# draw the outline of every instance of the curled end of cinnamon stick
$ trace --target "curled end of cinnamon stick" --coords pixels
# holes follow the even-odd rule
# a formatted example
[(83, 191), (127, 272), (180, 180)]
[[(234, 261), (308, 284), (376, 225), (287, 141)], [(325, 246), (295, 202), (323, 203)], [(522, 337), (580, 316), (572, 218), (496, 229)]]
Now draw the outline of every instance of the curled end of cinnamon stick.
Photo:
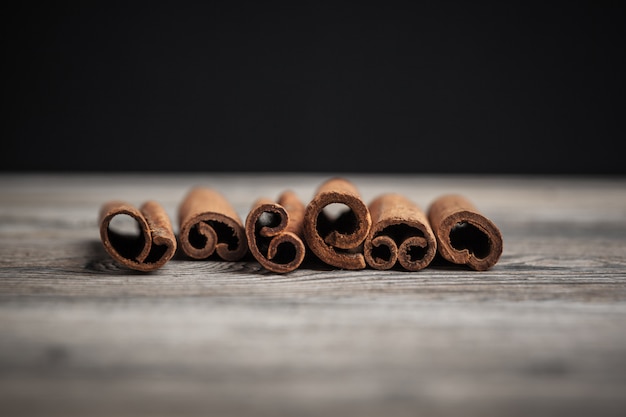
[(432, 230), (429, 225), (425, 214), (419, 207), (403, 196), (398, 194), (384, 194), (373, 200), (369, 207), (373, 225), (364, 246), (364, 253), (366, 261), (372, 268), (381, 270), (390, 269), (398, 262), (407, 271), (416, 271), (424, 268), (430, 264), (436, 253), (436, 240)]
[(179, 208), (180, 244), (185, 254), (194, 259), (205, 259), (215, 253), (222, 259), (228, 261), (235, 261), (240, 259), (247, 253), (247, 243), (244, 229), (241, 220), (236, 212), (224, 197), (216, 191), (208, 188), (197, 187), (191, 190), (183, 200)]
[[(101, 207), (99, 219), (101, 240), (105, 249), (113, 259), (125, 266), (132, 269), (146, 272), (155, 270), (161, 267), (173, 257), (177, 247), (176, 240), (170, 220), (162, 206), (154, 201), (148, 201), (139, 209), (125, 202), (119, 201), (110, 201)], [(134, 230), (116, 230), (111, 223), (122, 216), (132, 219), (131, 223), (135, 224)]]
[[(311, 251), (325, 263), (339, 268), (356, 270), (365, 268), (366, 264), (362, 251), (364, 242), (372, 223), (369, 210), (362, 200), (355, 186), (347, 180), (340, 178), (334, 178), (321, 185), (312, 201), (306, 206), (304, 225), (304, 236)], [(340, 208), (339, 213), (333, 213), (326, 209), (332, 205)]]
[(503, 243), (501, 233), (494, 223), (482, 215), (470, 201), (459, 195), (447, 195), (439, 198), (432, 203), (429, 212), (430, 223), (437, 239), (438, 250), (442, 257), (451, 262), (458, 264), (464, 264), (475, 270), (487, 270), (496, 264), (503, 252)]
[(306, 250), (301, 237), (305, 207), (293, 192), (287, 190), (279, 198), (277, 204), (267, 199), (261, 199), (256, 202), (247, 217), (245, 230), (250, 252), (264, 268), (277, 273), (284, 273), (292, 271), (298, 268), (304, 259)]

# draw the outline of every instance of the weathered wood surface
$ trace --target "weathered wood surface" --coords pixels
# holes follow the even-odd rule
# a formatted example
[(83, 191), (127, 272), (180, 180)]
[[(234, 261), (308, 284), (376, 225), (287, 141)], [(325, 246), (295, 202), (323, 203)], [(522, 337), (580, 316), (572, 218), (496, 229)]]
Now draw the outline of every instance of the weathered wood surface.
[(424, 208), (441, 193), (457, 192), (465, 195), (502, 229), (505, 250), (498, 264), (487, 273), (447, 266), (432, 266), (419, 272), (387, 271), (339, 271), (309, 261), (300, 269), (284, 276), (266, 272), (250, 257), (243, 262), (193, 261), (177, 256), (160, 270), (146, 275), (118, 268), (101, 247), (96, 220), (101, 203), (120, 198), (137, 205), (151, 198), (162, 203), (174, 221), (182, 196), (194, 185), (214, 186), (229, 199), (243, 219), (256, 197), (274, 197), (289, 187), (307, 202), (326, 175), (13, 175), (0, 175), (0, 416), (169, 415), (411, 416), (424, 415), (503, 416), (552, 415), (622, 415), (626, 407), (626, 179), (348, 175), (368, 202), (382, 192), (401, 192)]

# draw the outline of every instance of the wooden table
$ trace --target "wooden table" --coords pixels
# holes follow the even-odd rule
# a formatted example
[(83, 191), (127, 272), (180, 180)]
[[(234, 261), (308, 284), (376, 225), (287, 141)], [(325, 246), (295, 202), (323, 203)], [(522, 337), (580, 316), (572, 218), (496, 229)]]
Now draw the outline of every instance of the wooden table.
[(284, 276), (266, 272), (250, 259), (243, 262), (193, 261), (178, 256), (156, 273), (142, 274), (122, 269), (109, 258), (98, 239), (97, 214), (102, 202), (120, 198), (137, 205), (150, 198), (161, 202), (174, 220), (178, 204), (192, 185), (208, 185), (224, 193), (244, 219), (254, 199), (261, 196), (274, 197), (289, 187), (307, 202), (326, 175), (214, 174), (12, 175), (0, 174), (0, 415), (80, 416), (185, 415), (219, 416), (266, 415), (313, 416), (437, 416), (622, 415), (626, 409), (626, 178), (344, 175), (358, 186), (366, 202), (386, 190), (403, 193), (425, 208), (437, 196), (450, 192), (463, 193), (500, 227), (504, 237), (504, 255), (492, 270), (480, 273), (441, 265), (413, 273), (397, 271), (343, 271), (312, 264)]

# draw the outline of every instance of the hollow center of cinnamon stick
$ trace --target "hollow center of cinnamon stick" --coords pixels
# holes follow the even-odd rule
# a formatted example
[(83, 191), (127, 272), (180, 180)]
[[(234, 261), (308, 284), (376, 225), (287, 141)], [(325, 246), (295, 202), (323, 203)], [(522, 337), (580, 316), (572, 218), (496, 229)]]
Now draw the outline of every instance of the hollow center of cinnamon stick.
[[(218, 242), (227, 244), (229, 250), (235, 250), (238, 245), (238, 239), (235, 234), (235, 232), (231, 227), (224, 223), (213, 220), (206, 220), (205, 222), (214, 230), (218, 237)], [(192, 246), (198, 249), (203, 249), (207, 242), (207, 237), (198, 231), (198, 225), (194, 225), (189, 231), (188, 240)]]
[(317, 230), (321, 238), (324, 238), (333, 231), (336, 231), (341, 234), (353, 234), (358, 228), (358, 222), (355, 214), (347, 205), (340, 203), (332, 203), (325, 206), (318, 216), (317, 223)]
[(108, 225), (108, 238), (113, 248), (117, 251), (119, 255), (127, 259), (135, 259), (141, 252), (145, 245), (145, 240), (138, 223), (132, 216), (125, 214), (119, 214), (112, 217)]
[(277, 213), (272, 212), (268, 211), (264, 211), (259, 217), (256, 224), (256, 231), (264, 227), (274, 228), (280, 225), (281, 221), (281, 216)]
[[(399, 223), (387, 226), (375, 235), (375, 237), (383, 235), (390, 237), (398, 247), (407, 239), (413, 237), (424, 237), (423, 231), (404, 223)], [(408, 249), (407, 253), (410, 261), (415, 262), (423, 259), (427, 252), (427, 247), (420, 247), (412, 244)], [(375, 258), (379, 258), (388, 261), (391, 259), (391, 250), (385, 245), (380, 245), (372, 249), (372, 256)]]
[(271, 261), (278, 264), (287, 264), (291, 262), (295, 259), (296, 255), (296, 249), (292, 243), (284, 242), (278, 245), (278, 249), (276, 255)]
[(475, 226), (467, 222), (459, 222), (450, 230), (450, 242), (453, 248), (460, 251), (466, 249), (476, 257), (482, 259), (488, 256), (491, 250), (491, 247), (489, 239), (487, 235)]
[(427, 252), (427, 247), (414, 246), (410, 246), (407, 252), (410, 261), (412, 262), (416, 262), (422, 260), (425, 256)]
[(389, 236), (398, 246), (407, 239), (411, 237), (424, 237), (424, 233), (420, 230), (416, 228), (403, 223), (395, 224), (386, 227), (378, 233), (377, 232), (376, 236), (383, 235)]
[(371, 255), (373, 259), (380, 259), (385, 262), (386, 262), (390, 261), (391, 257), (391, 252), (390, 248), (386, 245), (380, 245), (378, 246), (374, 246), (371, 251)]
[(165, 254), (168, 249), (169, 248), (165, 245), (160, 245), (152, 244), (151, 249), (149, 254), (146, 258), (144, 262), (147, 263), (155, 263), (160, 260)]

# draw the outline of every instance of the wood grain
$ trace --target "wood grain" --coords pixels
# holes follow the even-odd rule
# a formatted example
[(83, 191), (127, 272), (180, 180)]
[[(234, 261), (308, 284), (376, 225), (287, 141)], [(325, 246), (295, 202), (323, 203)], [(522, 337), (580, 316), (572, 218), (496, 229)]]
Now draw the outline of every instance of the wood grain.
[(239, 262), (195, 261), (179, 256), (149, 275), (123, 269), (106, 254), (99, 240), (97, 218), (100, 204), (114, 198), (137, 204), (150, 199), (160, 201), (172, 219), (184, 194), (191, 186), (207, 184), (225, 194), (243, 219), (257, 196), (276, 195), (288, 187), (307, 200), (326, 177), (317, 175), (19, 175), (0, 175), (0, 415), (20, 416), (275, 415), (409, 416), (418, 415), (509, 416), (545, 415), (622, 415), (626, 400), (626, 178), (559, 178), (350, 175), (366, 202), (384, 192), (400, 192), (424, 208), (441, 193), (463, 193), (500, 227), (506, 245), (500, 261), (488, 272), (476, 272), (437, 261), (419, 272), (363, 270), (342, 272), (308, 258), (298, 270), (282, 275), (266, 271), (250, 256)]

